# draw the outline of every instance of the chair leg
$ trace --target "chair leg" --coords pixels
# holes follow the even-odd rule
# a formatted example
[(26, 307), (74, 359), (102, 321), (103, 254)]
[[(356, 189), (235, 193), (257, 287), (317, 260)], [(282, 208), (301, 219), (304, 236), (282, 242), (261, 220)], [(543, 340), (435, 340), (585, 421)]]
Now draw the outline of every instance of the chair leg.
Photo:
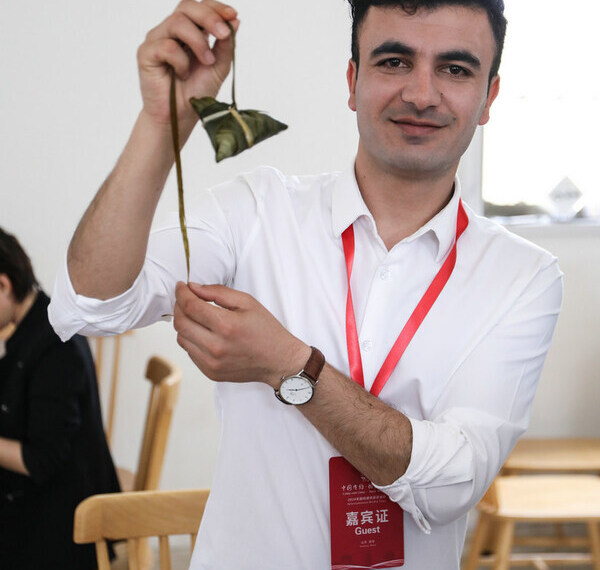
[(510, 560), (514, 531), (514, 521), (503, 521), (498, 524), (498, 536), (496, 546), (496, 558), (493, 566), (493, 570), (509, 570), (510, 566)]
[(587, 524), (592, 556), (593, 560), (593, 566), (594, 570), (600, 570), (600, 534), (598, 528), (598, 521), (589, 521)]
[(137, 541), (136, 539), (128, 539), (127, 542), (128, 567), (131, 570), (140, 570), (140, 565), (139, 563)]
[(484, 547), (490, 526), (491, 518), (485, 513), (479, 511), (479, 517), (473, 537), (470, 544), (468, 556), (464, 570), (477, 570), (480, 555)]
[(141, 570), (150, 570), (153, 565), (153, 554), (149, 542), (148, 538), (140, 538), (136, 540), (136, 548), (139, 566)]

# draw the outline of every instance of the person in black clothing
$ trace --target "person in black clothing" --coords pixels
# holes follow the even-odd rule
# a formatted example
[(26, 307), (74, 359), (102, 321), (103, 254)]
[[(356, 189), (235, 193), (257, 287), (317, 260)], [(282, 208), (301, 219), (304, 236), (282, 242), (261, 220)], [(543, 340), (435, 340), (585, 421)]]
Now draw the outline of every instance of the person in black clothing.
[(0, 351), (0, 569), (5, 570), (86, 570), (96, 568), (94, 545), (76, 545), (73, 541), (73, 517), (75, 508), (80, 501), (93, 494), (119, 491), (119, 484), (103, 430), (96, 377), (92, 357), (86, 339), (78, 336), (63, 344), (50, 326), (47, 315), (49, 299), (37, 284), (29, 259), (16, 239), (0, 229), (0, 329), (13, 325), (15, 330)]

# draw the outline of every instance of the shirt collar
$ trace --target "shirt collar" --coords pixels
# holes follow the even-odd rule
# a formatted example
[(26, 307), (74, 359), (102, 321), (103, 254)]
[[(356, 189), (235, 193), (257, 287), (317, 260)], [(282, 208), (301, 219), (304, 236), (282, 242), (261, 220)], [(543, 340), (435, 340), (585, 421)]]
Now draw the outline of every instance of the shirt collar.
[(374, 228), (375, 226), (373, 218), (362, 198), (355, 175), (354, 161), (350, 166), (341, 172), (334, 185), (332, 195), (332, 228), (334, 236), (340, 238), (341, 234), (361, 216), (367, 216), (373, 223)]
[[(359, 189), (355, 174), (354, 163), (352, 165), (340, 173), (335, 183), (332, 194), (332, 229), (335, 237), (340, 237), (343, 232), (361, 216), (367, 217), (372, 223), (375, 229), (375, 222), (363, 199)], [(456, 235), (456, 226), (459, 202), (461, 195), (460, 181), (455, 176), (453, 196), (445, 208), (410, 236), (406, 237), (401, 243), (408, 243), (417, 239), (430, 231), (436, 239), (438, 248), (436, 258), (436, 263), (445, 258), (453, 245)]]

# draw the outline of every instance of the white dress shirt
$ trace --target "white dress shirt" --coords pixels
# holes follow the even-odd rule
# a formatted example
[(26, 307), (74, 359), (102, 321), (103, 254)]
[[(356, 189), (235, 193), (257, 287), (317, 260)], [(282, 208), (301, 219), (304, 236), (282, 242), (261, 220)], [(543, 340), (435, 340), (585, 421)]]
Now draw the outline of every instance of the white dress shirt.
[[(465, 534), (467, 513), (479, 500), (528, 423), (533, 398), (561, 305), (562, 275), (553, 256), (466, 208), (470, 224), (458, 243), (458, 257), (454, 272), (381, 393), (380, 400), (408, 416), (413, 427), (413, 451), (407, 473), (383, 490), (405, 510), (405, 570), (458, 570)], [(349, 376), (345, 331), (347, 281), (341, 233), (354, 222), (356, 245), (352, 287), (366, 386), (368, 390), (399, 332), (441, 266), (454, 241), (460, 185), (447, 207), (420, 229), (388, 251), (361, 196), (352, 168), (340, 173), (292, 178), (265, 166), (202, 194), (188, 210), (192, 281), (205, 284), (221, 283), (251, 294), (269, 309), (292, 334), (323, 351), (329, 364)], [(192, 570), (328, 570), (330, 566), (328, 459), (338, 453), (296, 408), (279, 403), (270, 387), (259, 383), (219, 383), (214, 391), (222, 429), (216, 473), (192, 561)], [(175, 282), (186, 279), (186, 268), (177, 214), (151, 235), (146, 264), (131, 289), (113, 300), (99, 301), (74, 294), (65, 265), (58, 276), (50, 310), (51, 321), (63, 340), (77, 332), (88, 335), (114, 334), (149, 324), (173, 312)]]

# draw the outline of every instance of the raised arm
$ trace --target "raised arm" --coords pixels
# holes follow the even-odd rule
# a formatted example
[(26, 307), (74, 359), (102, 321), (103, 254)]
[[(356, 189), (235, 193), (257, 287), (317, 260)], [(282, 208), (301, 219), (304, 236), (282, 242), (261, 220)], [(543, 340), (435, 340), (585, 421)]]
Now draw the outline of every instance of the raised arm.
[[(122, 155), (86, 211), (72, 239), (68, 253), (68, 269), (75, 293), (102, 300), (117, 296), (133, 284), (143, 265), (153, 216), (161, 193), (174, 161), (171, 138), (169, 96), (173, 68), (177, 78), (177, 107), (181, 145), (185, 143), (198, 120), (189, 102), (190, 97), (216, 96), (231, 67), (231, 40), (227, 20), (237, 29), (237, 13), (233, 8), (215, 0), (183, 0), (172, 14), (149, 33), (138, 51), (138, 64), (143, 106)], [(217, 38), (211, 50), (209, 36)]]

